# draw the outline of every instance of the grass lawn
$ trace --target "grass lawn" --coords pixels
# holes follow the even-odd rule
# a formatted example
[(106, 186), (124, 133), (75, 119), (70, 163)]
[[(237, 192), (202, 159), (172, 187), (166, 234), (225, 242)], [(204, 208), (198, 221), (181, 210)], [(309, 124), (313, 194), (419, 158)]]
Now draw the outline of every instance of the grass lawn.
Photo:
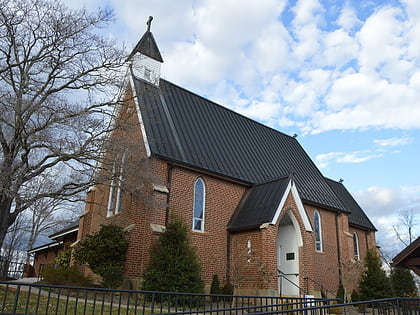
[(96, 298), (96, 303), (94, 303), (95, 296), (86, 301), (85, 296), (78, 296), (67, 297), (67, 290), (63, 293), (58, 292), (55, 294), (44, 291), (39, 292), (39, 288), (32, 288), (30, 293), (22, 290), (18, 292), (16, 289), (9, 287), (6, 293), (5, 287), (0, 287), (0, 314), (60, 314), (58, 315), (72, 314), (144, 314), (140, 305), (137, 310), (131, 305), (129, 310), (123, 305), (119, 311), (120, 296), (114, 296), (112, 307), (109, 302), (103, 302), (104, 296), (99, 294)]

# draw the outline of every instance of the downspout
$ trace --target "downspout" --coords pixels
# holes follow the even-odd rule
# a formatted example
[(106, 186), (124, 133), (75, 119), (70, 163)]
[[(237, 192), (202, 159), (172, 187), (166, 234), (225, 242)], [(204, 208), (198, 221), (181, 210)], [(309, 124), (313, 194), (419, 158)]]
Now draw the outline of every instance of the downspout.
[(230, 278), (231, 260), (231, 236), (229, 231), (227, 229), (227, 238), (226, 255), (227, 259), (226, 266), (226, 283), (230, 283)]
[(165, 227), (167, 227), (169, 222), (170, 211), (171, 187), (172, 178), (173, 168), (174, 168), (173, 164), (168, 164), (167, 179), (167, 185), (166, 183), (168, 190), (166, 203), (165, 222)]
[(335, 218), (336, 228), (337, 247), (338, 263), (338, 264), (339, 284), (343, 284), (342, 273), (341, 254), (341, 245), (340, 234), (339, 223), (339, 219), (338, 217), (343, 213), (340, 211), (336, 214)]
[[(367, 250), (369, 250), (369, 245), (368, 236), (369, 232), (365, 232), (364, 234), (365, 238), (365, 243), (366, 243), (365, 245)], [(360, 253), (359, 254), (360, 256)]]

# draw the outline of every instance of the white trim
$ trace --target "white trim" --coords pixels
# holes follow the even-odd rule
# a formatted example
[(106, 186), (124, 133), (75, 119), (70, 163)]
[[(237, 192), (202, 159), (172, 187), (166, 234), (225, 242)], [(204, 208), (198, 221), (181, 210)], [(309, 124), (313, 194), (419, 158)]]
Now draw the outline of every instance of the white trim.
[(28, 249), (28, 253), (35, 253), (42, 250), (52, 248), (63, 244), (63, 241), (59, 241), (61, 242), (52, 243), (45, 245), (44, 246), (29, 250)]
[(354, 235), (348, 232), (349, 231), (344, 231), (344, 234), (349, 237), (352, 238), (353, 236)]
[(115, 206), (114, 213), (115, 214), (119, 213), (121, 210), (121, 188), (123, 179), (123, 175), (126, 157), (126, 152), (124, 152), (122, 158), (121, 156), (121, 160), (119, 168), (119, 180), (117, 184), (117, 189)]
[(69, 234), (73, 232), (75, 232), (79, 230), (79, 227), (78, 226), (68, 231), (61, 233), (57, 235), (53, 235), (55, 236), (50, 238), (53, 239), (53, 240), (62, 236)]
[(306, 231), (312, 232), (313, 230), (306, 212), (298, 192), (296, 186), (292, 180), (290, 180), (288, 185), (282, 197), (279, 205), (273, 218), (271, 222), (272, 226), (276, 224), (284, 206), (288, 196), (291, 191), (292, 195), (298, 209), (298, 211), (305, 227)]
[(304, 224), (306, 231), (313, 232), (312, 227), (309, 219), (298, 192), (295, 184), (292, 181), (292, 194), (294, 198), (296, 205), (297, 203), (298, 210)]
[(156, 224), (150, 223), (150, 227), (152, 231), (152, 232), (161, 233), (165, 232), (166, 231), (166, 227), (165, 226)]
[(128, 233), (129, 232), (135, 227), (135, 224), (131, 224), (129, 225), (124, 228), (123, 227), (123, 231)]
[[(105, 139), (102, 143), (107, 143), (111, 136), (112, 135), (114, 126), (115, 126), (118, 115), (122, 106), (119, 102), (122, 100), (122, 96), (126, 93), (128, 86), (128, 77), (129, 79), (131, 74), (129, 66), (127, 64), (123, 66), (126, 67), (126, 74), (124, 77), (123, 83), (115, 98), (116, 107), (112, 111), (112, 116), (109, 125), (108, 129), (105, 134)], [(92, 178), (96, 177), (99, 169), (101, 169), (103, 165), (103, 161), (102, 157), (106, 154), (104, 152), (100, 152), (100, 156), (99, 160), (96, 160), (93, 175), (92, 173)], [(90, 187), (96, 188), (96, 184), (92, 186), (90, 186), (88, 192), (90, 191)], [(102, 146), (101, 150), (104, 147)]]
[[(195, 180), (194, 184), (193, 197), (192, 218), (193, 216), (192, 225), (192, 230), (196, 232), (204, 232), (205, 230), (204, 225), (205, 227), (205, 214), (206, 204), (205, 206), (206, 200), (206, 185), (204, 179), (200, 177), (199, 177)], [(196, 186), (199, 180), (202, 184), (203, 185), (202, 206), (203, 207), (202, 212), (202, 218), (201, 218), (195, 217), (195, 198), (196, 192), (195, 194), (196, 188)], [(195, 229), (195, 224), (196, 218), (199, 220), (201, 219), (201, 229)]]
[(139, 104), (138, 100), (137, 91), (136, 91), (134, 82), (132, 77), (130, 74), (130, 83), (133, 94), (133, 98), (135, 103), (135, 106), (139, 122), (139, 123), (143, 137), (143, 142), (145, 146), (147, 157), (151, 157), (151, 151), (148, 140), (143, 120), (141, 113)]
[[(318, 252), (324, 252), (323, 243), (323, 236), (322, 223), (321, 216), (320, 212), (316, 209), (314, 212), (313, 216), (314, 224), (314, 229), (315, 247), (315, 251)], [(316, 215), (318, 218), (318, 224), (319, 232), (318, 230), (319, 238), (319, 242), (316, 238), (316, 234), (317, 234), (315, 221)], [(318, 246), (318, 241), (319, 243), (319, 249), (317, 248)]]
[(92, 185), (91, 187), (90, 185), (87, 191), (88, 194), (90, 192), (96, 190), (96, 185)]
[(76, 247), (80, 242), (80, 240), (77, 240), (71, 244), (70, 245), (69, 247), (72, 248)]
[(80, 218), (84, 217), (86, 215), (91, 211), (89, 210), (87, 210), (83, 212), (79, 217)]
[(294, 214), (290, 211), (288, 211), (287, 214), (292, 222), (295, 229), (297, 233), (296, 232), (297, 238), (297, 245), (299, 246), (303, 246), (303, 242), (302, 235), (299, 224)]
[(106, 217), (109, 217), (113, 215), (114, 205), (114, 199), (115, 181), (115, 177), (116, 167), (116, 161), (114, 160), (111, 176), (112, 178), (109, 190), (108, 202), (107, 207), (107, 213)]
[(262, 224), (259, 226), (259, 229), (266, 229), (270, 227), (271, 225), (272, 224), (267, 222)]
[(360, 259), (360, 253), (359, 238), (357, 232), (353, 232), (353, 246), (354, 256), (357, 260), (358, 262)]
[(166, 186), (157, 184), (152, 184), (153, 190), (158, 192), (165, 193), (169, 193), (169, 189)]

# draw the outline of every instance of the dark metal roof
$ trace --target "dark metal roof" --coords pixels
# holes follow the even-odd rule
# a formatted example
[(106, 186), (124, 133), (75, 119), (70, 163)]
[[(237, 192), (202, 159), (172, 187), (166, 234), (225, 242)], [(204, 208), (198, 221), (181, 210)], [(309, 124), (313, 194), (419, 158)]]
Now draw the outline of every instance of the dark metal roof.
[(162, 79), (159, 88), (133, 77), (150, 147), (152, 153), (161, 158), (172, 161), (246, 183), (251, 185), (275, 180), (288, 176), (290, 172), (294, 172), (296, 185), (302, 200), (334, 209), (345, 211), (345, 207), (326, 182), (323, 176), (295, 138), (289, 136), (250, 119)]
[(161, 55), (156, 42), (151, 31), (147, 30), (143, 35), (127, 59), (130, 59), (135, 53), (139, 52), (158, 61), (163, 62), (163, 59)]
[(153, 86), (144, 81), (133, 78), (151, 152), (161, 158), (248, 184), (252, 187), (237, 210), (230, 223), (232, 228), (256, 225), (271, 221), (282, 195), (281, 191), (287, 186), (285, 178), (292, 174), (302, 201), (333, 210), (348, 212), (350, 224), (371, 230), (376, 230), (361, 208), (342, 184), (325, 178), (318, 169), (296, 139), (259, 123), (162, 79), (160, 81), (160, 87)]
[(370, 230), (376, 231), (375, 227), (366, 215), (365, 213), (356, 201), (348, 191), (342, 183), (326, 178), (327, 182), (337, 195), (346, 207), (349, 213), (350, 211), (349, 218), (349, 223), (356, 226)]
[(229, 223), (228, 228), (231, 232), (240, 229), (255, 228), (264, 223), (271, 222), (289, 183), (290, 179), (288, 178), (284, 178), (279, 180), (253, 186), (245, 195), (238, 206)]

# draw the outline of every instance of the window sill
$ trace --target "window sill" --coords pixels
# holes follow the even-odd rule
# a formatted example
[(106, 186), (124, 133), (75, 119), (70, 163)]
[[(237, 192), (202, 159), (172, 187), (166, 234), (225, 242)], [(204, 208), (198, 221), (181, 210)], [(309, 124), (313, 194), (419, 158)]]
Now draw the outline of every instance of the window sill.
[(122, 213), (120, 212), (113, 214), (109, 216), (106, 216), (105, 219), (111, 219), (120, 215)]
[(210, 234), (206, 231), (202, 231), (192, 230), (192, 234), (201, 235), (207, 235)]

